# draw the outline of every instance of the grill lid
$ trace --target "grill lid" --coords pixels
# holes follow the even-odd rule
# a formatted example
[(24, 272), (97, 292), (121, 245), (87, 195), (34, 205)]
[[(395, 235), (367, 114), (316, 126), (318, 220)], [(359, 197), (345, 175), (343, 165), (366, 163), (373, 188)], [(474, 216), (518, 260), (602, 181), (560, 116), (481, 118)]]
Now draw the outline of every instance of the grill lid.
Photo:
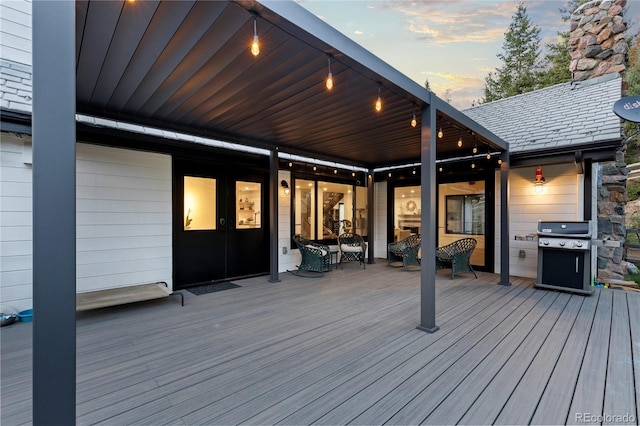
[(591, 238), (590, 225), (589, 221), (567, 221), (563, 222), (559, 221), (539, 221), (537, 231), (538, 236), (557, 237)]

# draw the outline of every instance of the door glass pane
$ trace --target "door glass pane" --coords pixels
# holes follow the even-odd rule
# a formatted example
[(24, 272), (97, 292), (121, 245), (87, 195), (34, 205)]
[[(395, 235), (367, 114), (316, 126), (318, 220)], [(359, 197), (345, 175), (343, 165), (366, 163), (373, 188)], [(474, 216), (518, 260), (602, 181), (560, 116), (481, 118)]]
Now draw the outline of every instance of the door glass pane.
[(399, 241), (413, 234), (421, 234), (421, 197), (420, 186), (409, 186), (405, 187), (394, 187), (394, 240)]
[(184, 230), (216, 230), (216, 179), (184, 176), (184, 216), (183, 218)]
[(354, 232), (353, 223), (353, 194), (352, 185), (341, 184), (328, 182), (318, 182), (318, 190), (321, 202), (318, 208), (318, 217), (322, 219), (318, 226), (317, 232), (319, 239), (335, 239), (341, 234), (347, 232)]
[(241, 229), (252, 229), (261, 227), (261, 214), (260, 210), (261, 202), (261, 183), (240, 181), (236, 181), (236, 228)]
[(314, 213), (315, 205), (315, 184), (313, 181), (300, 179), (296, 181), (295, 194), (294, 219), (294, 231), (295, 235), (299, 235), (307, 239), (314, 240), (315, 236), (313, 232), (315, 228), (315, 217)]
[(368, 190), (366, 187), (356, 186), (356, 205), (354, 223), (355, 232), (363, 236), (367, 236), (368, 216), (368, 212), (367, 208), (368, 204), (367, 200), (368, 194)]
[(477, 240), (477, 245), (472, 254), (471, 261), (472, 265), (485, 266), (485, 235), (486, 222), (485, 199), (485, 186), (484, 181), (469, 181), (439, 184), (438, 239), (438, 245), (443, 246), (461, 238), (471, 237)]

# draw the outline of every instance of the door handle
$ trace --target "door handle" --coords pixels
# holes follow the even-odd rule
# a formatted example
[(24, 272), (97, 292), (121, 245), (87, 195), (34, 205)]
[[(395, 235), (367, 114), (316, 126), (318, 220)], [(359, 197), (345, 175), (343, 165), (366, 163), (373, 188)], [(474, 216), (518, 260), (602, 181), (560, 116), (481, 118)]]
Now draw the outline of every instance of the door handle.
[(219, 222), (221, 226), (225, 226), (226, 221), (225, 220), (224, 218), (220, 218)]

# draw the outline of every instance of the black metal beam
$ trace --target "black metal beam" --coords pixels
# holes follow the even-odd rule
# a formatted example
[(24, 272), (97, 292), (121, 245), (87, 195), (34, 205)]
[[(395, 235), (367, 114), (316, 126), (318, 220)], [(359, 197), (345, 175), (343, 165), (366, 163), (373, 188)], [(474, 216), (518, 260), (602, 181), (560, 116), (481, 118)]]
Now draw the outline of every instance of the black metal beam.
[(33, 306), (34, 311), (33, 332), (33, 424), (38, 425), (74, 425), (76, 418), (76, 314), (75, 310), (76, 284), (76, 201), (75, 148), (76, 144), (75, 119), (76, 90), (75, 69), (75, 2), (63, 1), (36, 1), (32, 5), (33, 75)]

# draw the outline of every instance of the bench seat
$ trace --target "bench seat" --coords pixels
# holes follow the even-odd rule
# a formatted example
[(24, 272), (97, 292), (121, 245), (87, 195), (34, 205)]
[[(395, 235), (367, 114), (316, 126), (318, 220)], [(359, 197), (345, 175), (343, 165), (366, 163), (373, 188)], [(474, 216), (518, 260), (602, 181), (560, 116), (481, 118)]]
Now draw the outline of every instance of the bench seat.
[(165, 282), (151, 283), (110, 289), (85, 292), (76, 294), (76, 311), (82, 311), (137, 302), (159, 299), (173, 295), (179, 295), (181, 298), (181, 303), (184, 307), (184, 296), (180, 293), (175, 293), (169, 289)]

